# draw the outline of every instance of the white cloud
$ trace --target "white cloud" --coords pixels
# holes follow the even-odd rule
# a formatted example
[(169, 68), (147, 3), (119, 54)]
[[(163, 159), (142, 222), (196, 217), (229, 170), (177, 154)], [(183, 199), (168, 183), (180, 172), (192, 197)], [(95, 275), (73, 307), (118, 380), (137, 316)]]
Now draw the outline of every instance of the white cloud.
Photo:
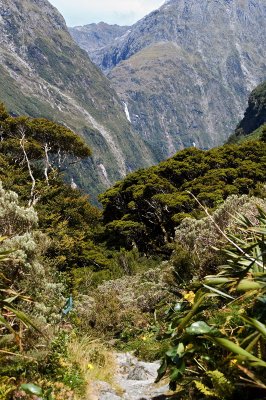
[(49, 0), (62, 13), (66, 20), (66, 21), (69, 26), (82, 25), (90, 23), (103, 21), (109, 23), (116, 23), (120, 25), (128, 25), (132, 24), (153, 10), (159, 7), (164, 1), (162, 0), (74, 0)]

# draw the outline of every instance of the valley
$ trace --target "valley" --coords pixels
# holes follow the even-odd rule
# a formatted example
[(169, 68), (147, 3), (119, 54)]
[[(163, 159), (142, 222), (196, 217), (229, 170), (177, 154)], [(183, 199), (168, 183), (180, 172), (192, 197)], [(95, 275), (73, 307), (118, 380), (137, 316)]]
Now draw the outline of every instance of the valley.
[(266, 112), (265, 22), (266, 8), (262, 0), (190, 0), (167, 0), (162, 6), (131, 26), (110, 25), (103, 22), (68, 29), (62, 15), (46, 0), (0, 0), (0, 400), (264, 400), (266, 395)]
[(137, 134), (133, 130), (126, 117), (123, 104), (111, 87), (108, 81), (82, 50), (74, 42), (68, 32), (64, 19), (54, 7), (47, 1), (37, 3), (32, 0), (15, 1), (3, 0), (1, 4), (1, 11), (0, 30), (2, 39), (1, 44), (1, 99), (6, 105), (9, 111), (16, 115), (27, 115), (33, 117), (45, 117), (69, 127), (82, 137), (93, 150), (92, 157), (85, 160), (78, 166), (71, 167), (66, 176), (69, 182), (72, 177), (80, 188), (90, 193), (93, 201), (97, 203), (97, 195), (117, 180), (121, 179), (129, 172), (137, 168), (147, 166), (153, 163), (154, 159), (149, 149)]
[[(161, 161), (171, 156), (178, 150), (194, 145), (205, 150), (224, 143), (242, 117), (246, 107), (246, 100), (251, 91), (265, 79), (265, 49), (264, 45), (265, 27), (263, 20), (266, 11), (264, 1), (237, 0), (216, 2), (212, 1), (207, 2), (171, 0), (130, 27), (124, 34), (114, 38), (111, 27), (104, 25), (88, 25), (84, 27), (73, 28), (69, 31), (78, 44), (87, 51), (92, 60), (102, 69), (123, 102), (127, 104), (133, 127), (145, 141), (149, 143), (157, 160)], [(91, 48), (92, 36), (100, 31), (104, 37), (109, 34), (112, 39), (110, 43), (100, 41)]]

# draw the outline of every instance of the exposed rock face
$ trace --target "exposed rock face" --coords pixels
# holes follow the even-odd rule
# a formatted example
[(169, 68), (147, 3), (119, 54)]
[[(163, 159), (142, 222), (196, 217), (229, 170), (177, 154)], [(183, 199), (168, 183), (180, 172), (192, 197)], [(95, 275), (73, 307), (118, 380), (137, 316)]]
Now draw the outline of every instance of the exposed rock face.
[(266, 124), (266, 81), (264, 83), (258, 86), (251, 94), (249, 100), (248, 107), (245, 113), (243, 120), (239, 124), (236, 130), (236, 135), (247, 135), (258, 129), (261, 125)]
[(74, 40), (78, 43), (81, 48), (85, 50), (90, 54), (94, 54), (92, 53), (103, 47), (111, 45), (116, 40), (128, 32), (129, 28), (128, 26), (111, 25), (101, 22), (97, 24), (96, 23), (90, 24), (84, 26), (80, 26), (69, 28), (69, 31)]
[(266, 78), (266, 26), (265, 22), (266, 12), (266, 0), (169, 0), (159, 9), (153, 12), (132, 26), (128, 32), (113, 43), (90, 53), (93, 59), (108, 76), (121, 99), (126, 103), (132, 124), (142, 137), (149, 142), (157, 159), (163, 159), (173, 154), (176, 150), (187, 146), (196, 145), (203, 148), (208, 148), (223, 143), (230, 134), (243, 115), (249, 93)]
[(84, 137), (93, 150), (93, 159), (87, 161), (80, 166), (67, 172), (69, 177), (73, 176), (78, 186), (84, 188), (94, 196), (133, 169), (150, 164), (153, 159), (143, 142), (133, 131), (125, 113), (124, 106), (102, 73), (90, 60), (86, 52), (80, 49), (70, 36), (63, 18), (56, 9), (46, 0), (0, 0), (0, 101), (5, 102), (9, 110), (15, 114), (27, 114), (31, 116), (40, 116), (49, 118), (66, 125)]

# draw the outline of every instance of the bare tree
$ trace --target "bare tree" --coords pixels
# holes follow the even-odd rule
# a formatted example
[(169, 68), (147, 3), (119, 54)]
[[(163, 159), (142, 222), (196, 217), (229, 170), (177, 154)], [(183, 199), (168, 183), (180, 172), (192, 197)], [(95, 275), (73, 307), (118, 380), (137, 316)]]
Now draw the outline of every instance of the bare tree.
[(18, 130), (21, 136), (20, 142), (20, 146), (22, 149), (27, 165), (29, 174), (32, 181), (32, 183), (30, 197), (28, 205), (30, 206), (36, 204), (37, 200), (35, 195), (35, 191), (36, 181), (34, 177), (29, 159), (25, 148), (25, 144), (27, 143), (25, 133), (26, 130), (24, 126), (20, 126)]

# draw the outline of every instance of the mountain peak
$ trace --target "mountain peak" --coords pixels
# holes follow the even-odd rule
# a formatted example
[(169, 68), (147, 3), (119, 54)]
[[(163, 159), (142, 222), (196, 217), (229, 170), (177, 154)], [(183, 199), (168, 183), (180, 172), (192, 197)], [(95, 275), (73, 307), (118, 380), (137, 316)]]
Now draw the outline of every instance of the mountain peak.
[(120, 26), (116, 24), (111, 25), (104, 22), (99, 22), (76, 27), (69, 28), (69, 31), (73, 38), (79, 45), (80, 47), (88, 52), (89, 55), (101, 48), (111, 45), (115, 41), (122, 37), (129, 30), (129, 26)]
[(92, 59), (108, 77), (121, 98), (127, 105), (133, 126), (151, 145), (155, 153), (162, 159), (169, 156), (178, 149), (195, 144), (200, 147), (207, 148), (223, 143), (233, 131), (238, 121), (242, 118), (250, 91), (266, 78), (266, 46), (265, 42), (266, 30), (265, 20), (266, 16), (266, 4), (264, 0), (169, 0), (158, 9), (152, 12), (136, 23), (122, 36), (112, 38), (111, 42), (88, 51)]

